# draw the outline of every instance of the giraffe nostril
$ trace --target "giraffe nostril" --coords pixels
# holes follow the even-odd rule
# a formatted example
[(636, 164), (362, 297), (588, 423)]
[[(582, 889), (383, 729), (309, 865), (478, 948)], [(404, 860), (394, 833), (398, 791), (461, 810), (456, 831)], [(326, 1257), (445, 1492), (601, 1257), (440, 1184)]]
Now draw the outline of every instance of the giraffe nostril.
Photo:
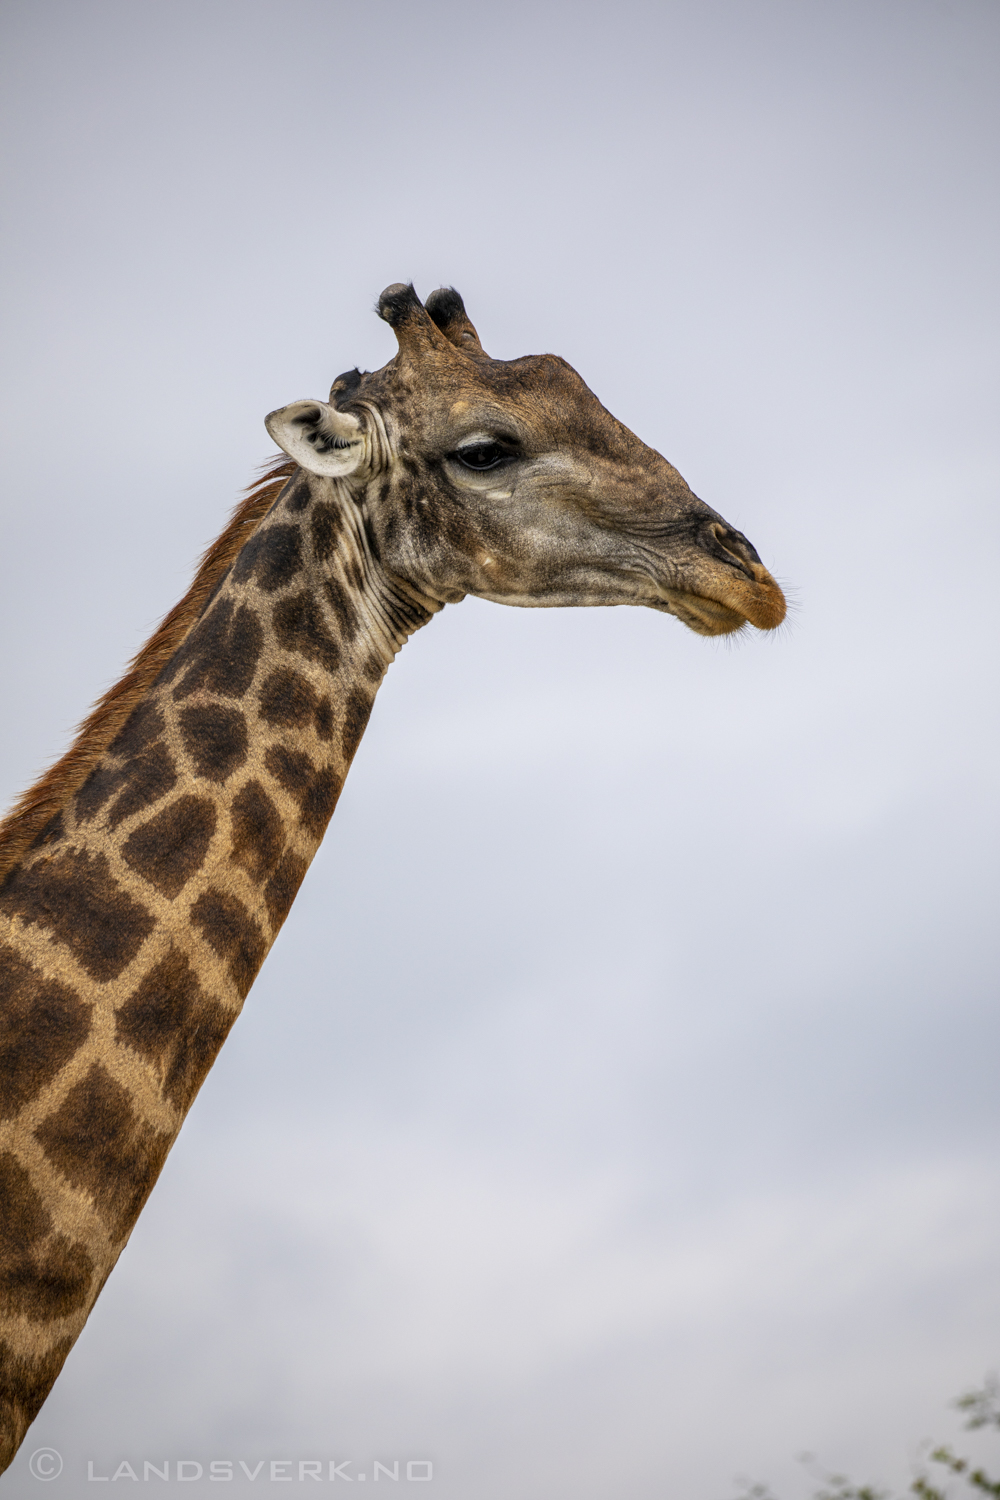
[(745, 536), (719, 521), (713, 521), (703, 530), (700, 540), (705, 549), (722, 561), (737, 568), (752, 580), (755, 576), (754, 565), (759, 567), (761, 563), (758, 553)]

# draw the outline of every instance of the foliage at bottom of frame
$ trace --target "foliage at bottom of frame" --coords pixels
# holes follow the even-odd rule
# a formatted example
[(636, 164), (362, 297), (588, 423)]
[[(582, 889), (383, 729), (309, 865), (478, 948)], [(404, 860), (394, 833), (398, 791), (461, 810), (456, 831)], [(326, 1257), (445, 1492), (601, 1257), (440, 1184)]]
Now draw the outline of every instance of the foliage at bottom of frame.
[[(906, 1493), (920, 1500), (953, 1500), (957, 1493), (951, 1481), (958, 1480), (965, 1495), (971, 1490), (975, 1495), (1000, 1500), (1000, 1478), (994, 1478), (970, 1460), (956, 1455), (948, 1445), (932, 1449)], [(955, 1407), (965, 1414), (967, 1431), (992, 1427), (1000, 1431), (1000, 1379), (990, 1375), (981, 1388), (969, 1391), (956, 1401)], [(869, 1484), (856, 1485), (845, 1475), (830, 1473), (819, 1476), (822, 1488), (815, 1492), (813, 1500), (894, 1500), (893, 1493)], [(745, 1483), (736, 1500), (780, 1500), (767, 1484)], [(807, 1457), (803, 1461), (811, 1464), (811, 1458)]]

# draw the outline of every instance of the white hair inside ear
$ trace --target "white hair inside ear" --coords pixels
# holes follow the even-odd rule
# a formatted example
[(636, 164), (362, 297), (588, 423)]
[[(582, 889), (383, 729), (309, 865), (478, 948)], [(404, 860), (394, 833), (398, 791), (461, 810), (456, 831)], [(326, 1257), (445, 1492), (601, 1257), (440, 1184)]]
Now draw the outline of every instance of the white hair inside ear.
[(280, 448), (301, 467), (319, 475), (334, 477), (345, 477), (353, 472), (361, 462), (365, 452), (364, 429), (358, 419), (319, 400), (301, 400), (270, 413), (265, 420), (267, 431)]

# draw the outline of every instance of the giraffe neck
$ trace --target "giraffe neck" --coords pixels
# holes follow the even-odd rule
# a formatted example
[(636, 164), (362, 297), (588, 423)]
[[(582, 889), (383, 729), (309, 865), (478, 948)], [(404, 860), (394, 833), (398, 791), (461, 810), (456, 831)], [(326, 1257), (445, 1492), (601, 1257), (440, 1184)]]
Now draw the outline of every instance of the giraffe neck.
[(191, 1102), (235, 1019), (321, 841), (386, 669), (400, 646), (439, 607), (390, 585), (368, 548), (361, 510), (342, 486), (301, 472), (291, 480), (216, 589), (197, 622), (89, 775), (0, 886), (0, 1469), (9, 1462), (63, 1363), (140, 1212)]

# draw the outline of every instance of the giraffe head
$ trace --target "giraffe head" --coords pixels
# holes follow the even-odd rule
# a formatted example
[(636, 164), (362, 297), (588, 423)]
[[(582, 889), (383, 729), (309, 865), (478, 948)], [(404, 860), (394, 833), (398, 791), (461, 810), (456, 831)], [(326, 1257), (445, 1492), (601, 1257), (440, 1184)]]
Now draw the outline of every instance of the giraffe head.
[(636, 604), (671, 613), (700, 635), (728, 635), (747, 624), (771, 630), (785, 618), (785, 598), (748, 540), (694, 494), (674, 467), (611, 416), (568, 363), (552, 354), (495, 361), (485, 353), (457, 292), (441, 289), (422, 305), (412, 287), (396, 283), (381, 294), (377, 311), (395, 330), (400, 350), (385, 367), (373, 373), (350, 372), (335, 380), (328, 402), (298, 401), (268, 416), (267, 429), (281, 448), (306, 471), (343, 483), (362, 512), (373, 551), (391, 578), (438, 606), (471, 595), (497, 602), (525, 606)]

